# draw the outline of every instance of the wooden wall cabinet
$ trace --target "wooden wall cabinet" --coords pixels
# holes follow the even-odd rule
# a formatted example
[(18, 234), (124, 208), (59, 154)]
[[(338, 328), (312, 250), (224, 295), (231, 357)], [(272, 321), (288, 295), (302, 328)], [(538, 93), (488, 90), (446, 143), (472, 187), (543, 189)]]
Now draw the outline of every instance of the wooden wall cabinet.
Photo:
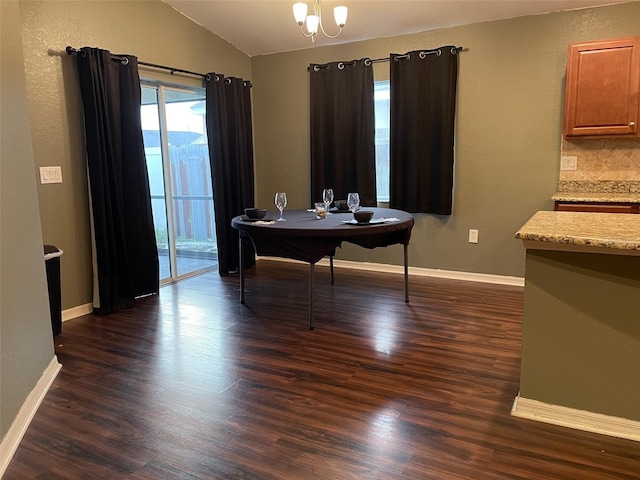
[(589, 212), (600, 213), (613, 213), (636, 214), (640, 213), (639, 204), (629, 203), (613, 203), (575, 202), (555, 201), (555, 211)]
[(639, 103), (640, 81), (640, 36), (619, 39), (585, 43), (572, 43), (569, 47), (566, 82), (564, 127), (563, 132), (565, 137), (639, 137), (640, 133), (638, 122), (640, 114)]

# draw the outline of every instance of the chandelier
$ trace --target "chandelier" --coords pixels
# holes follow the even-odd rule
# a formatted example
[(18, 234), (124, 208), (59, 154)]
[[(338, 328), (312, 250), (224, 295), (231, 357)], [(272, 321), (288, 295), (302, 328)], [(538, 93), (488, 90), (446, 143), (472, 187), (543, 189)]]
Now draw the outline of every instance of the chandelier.
[[(318, 31), (321, 31), (327, 38), (335, 38), (339, 36), (343, 28), (346, 23), (348, 10), (346, 6), (338, 6), (334, 8), (334, 17), (336, 24), (339, 28), (338, 34), (330, 35), (325, 31), (322, 23), (321, 8), (321, 0), (313, 0), (313, 13), (307, 15), (308, 8), (306, 3), (299, 2), (293, 5), (293, 11), (295, 19), (299, 26), (302, 34), (306, 37), (311, 39), (313, 44), (316, 42)], [(306, 24), (306, 33), (303, 25)]]

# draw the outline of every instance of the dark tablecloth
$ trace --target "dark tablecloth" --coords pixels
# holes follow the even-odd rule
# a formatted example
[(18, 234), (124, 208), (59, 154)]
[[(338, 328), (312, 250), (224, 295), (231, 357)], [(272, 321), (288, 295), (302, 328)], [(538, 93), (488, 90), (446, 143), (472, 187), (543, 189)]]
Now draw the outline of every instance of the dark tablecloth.
[[(336, 212), (324, 219), (318, 220), (315, 213), (304, 210), (285, 210), (284, 214), (285, 222), (276, 222), (272, 224), (261, 224), (243, 219), (243, 215), (232, 219), (232, 226), (240, 231), (242, 236), (250, 238), (258, 255), (289, 258), (314, 264), (324, 257), (333, 254), (342, 242), (349, 242), (370, 249), (397, 244), (408, 245), (414, 221), (410, 213), (398, 210), (379, 208), (362, 208), (374, 212), (373, 219), (395, 218), (399, 220), (382, 223), (359, 224), (355, 225), (342, 223), (353, 219), (351, 212)], [(263, 221), (275, 220), (279, 215), (279, 211), (268, 211)]]

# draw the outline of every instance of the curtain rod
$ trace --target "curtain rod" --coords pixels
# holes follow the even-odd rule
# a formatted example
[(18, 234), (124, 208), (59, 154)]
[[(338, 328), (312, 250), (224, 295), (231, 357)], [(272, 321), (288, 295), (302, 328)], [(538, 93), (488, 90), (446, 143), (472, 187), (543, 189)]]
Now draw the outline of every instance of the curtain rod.
[[(441, 55), (441, 47), (433, 49), (420, 51), (419, 56), (421, 58), (426, 58), (427, 55), (433, 55), (431, 54)], [(364, 63), (367, 67), (374, 63), (388, 62), (392, 59), (389, 57), (384, 58), (373, 59), (365, 58)], [(312, 69), (317, 72), (321, 69), (329, 67), (329, 64), (322, 64), (320, 65), (314, 65), (307, 68), (308, 72)], [(357, 62), (356, 60), (349, 62), (338, 62), (338, 69), (342, 70), (346, 65), (355, 66)], [(455, 47), (451, 47), (451, 53), (454, 55), (460, 52), (468, 50), (466, 48), (459, 46)], [(410, 57), (409, 53), (395, 56), (395, 60), (405, 59)]]
[[(466, 50), (463, 46), (451, 47), (451, 53), (454, 55), (458, 53)], [(369, 60), (373, 63), (387, 62), (391, 60), (390, 57), (382, 58), (375, 59)], [(426, 55), (437, 53), (441, 47), (434, 49), (421, 51), (421, 55), (423, 53)], [(409, 58), (408, 53), (403, 55), (398, 55), (395, 59), (402, 59)]]
[[(204, 74), (187, 70), (151, 63), (146, 62), (138, 61), (138, 64), (150, 67), (167, 70), (173, 75), (175, 73), (180, 73), (198, 76), (204, 79), (207, 79), (207, 74)], [(70, 46), (66, 46), (66, 52), (68, 55), (72, 55), (80, 53), (80, 50), (74, 48)], [(113, 55), (111, 59), (127, 64), (129, 60), (125, 57), (122, 57)]]

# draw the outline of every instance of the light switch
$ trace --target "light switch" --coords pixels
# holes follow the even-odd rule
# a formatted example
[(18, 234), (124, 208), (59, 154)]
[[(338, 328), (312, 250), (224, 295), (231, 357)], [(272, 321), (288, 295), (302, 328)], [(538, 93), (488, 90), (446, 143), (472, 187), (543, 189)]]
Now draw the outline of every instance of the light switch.
[(571, 170), (576, 170), (577, 168), (577, 156), (561, 156), (561, 159), (560, 170), (564, 171)]
[(60, 166), (51, 166), (47, 167), (39, 167), (40, 176), (40, 180), (41, 184), (62, 183), (62, 175)]

